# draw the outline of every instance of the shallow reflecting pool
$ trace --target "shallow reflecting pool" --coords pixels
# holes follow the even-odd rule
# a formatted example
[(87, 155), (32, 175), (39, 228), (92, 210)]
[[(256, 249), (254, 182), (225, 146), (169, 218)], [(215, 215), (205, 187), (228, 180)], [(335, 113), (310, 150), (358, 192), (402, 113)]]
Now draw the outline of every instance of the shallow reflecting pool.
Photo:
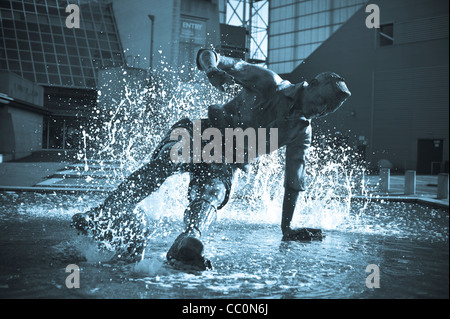
[[(102, 197), (97, 195), (74, 195), (0, 192), (0, 297), (7, 298), (449, 298), (449, 273), (448, 210), (405, 203), (381, 202), (363, 203), (353, 202), (348, 214), (317, 216), (317, 211), (298, 217), (294, 222), (299, 225), (323, 228), (327, 238), (320, 242), (282, 242), (278, 214), (252, 209), (243, 201), (235, 201), (219, 213), (217, 224), (204, 241), (207, 256), (211, 259), (214, 269), (200, 273), (186, 273), (175, 270), (165, 264), (165, 254), (182, 227), (182, 212), (175, 202), (171, 204), (172, 210), (161, 210), (149, 199), (141, 205), (148, 213), (151, 231), (144, 261), (134, 264), (110, 260), (108, 254), (98, 253), (94, 244), (69, 227), (71, 216), (99, 203)], [(66, 267), (70, 263), (80, 267), (80, 289), (66, 287)], [(366, 279), (375, 273), (366, 271), (367, 265), (376, 265), (379, 270), (379, 288), (367, 288)]]

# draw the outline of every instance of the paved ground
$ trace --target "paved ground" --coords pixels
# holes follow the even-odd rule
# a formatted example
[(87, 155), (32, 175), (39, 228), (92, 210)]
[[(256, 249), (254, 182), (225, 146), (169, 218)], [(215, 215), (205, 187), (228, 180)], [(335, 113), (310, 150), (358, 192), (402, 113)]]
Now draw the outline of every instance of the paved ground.
[[(101, 163), (92, 161), (77, 163), (65, 161), (53, 162), (10, 162), (0, 163), (0, 191), (66, 192), (106, 192), (114, 189), (121, 180), (120, 176), (113, 180), (110, 176), (117, 176), (118, 168), (117, 164), (113, 163)], [(389, 192), (380, 192), (378, 184), (379, 180), (379, 176), (366, 176), (367, 188), (374, 198), (389, 200), (404, 201), (417, 201), (447, 207), (449, 206), (448, 192), (446, 199), (437, 199), (437, 193), (438, 175), (416, 176), (416, 193), (413, 195), (405, 195), (404, 188), (405, 176), (392, 175), (390, 178), (390, 187)]]

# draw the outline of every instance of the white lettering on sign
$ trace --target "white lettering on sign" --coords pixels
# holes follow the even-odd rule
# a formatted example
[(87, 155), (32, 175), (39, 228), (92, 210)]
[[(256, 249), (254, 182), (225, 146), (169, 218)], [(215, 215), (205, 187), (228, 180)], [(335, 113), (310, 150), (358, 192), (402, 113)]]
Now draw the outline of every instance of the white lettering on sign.
[(183, 26), (184, 29), (188, 29), (201, 30), (203, 26), (204, 25), (196, 23), (188, 22), (183, 22), (182, 26)]

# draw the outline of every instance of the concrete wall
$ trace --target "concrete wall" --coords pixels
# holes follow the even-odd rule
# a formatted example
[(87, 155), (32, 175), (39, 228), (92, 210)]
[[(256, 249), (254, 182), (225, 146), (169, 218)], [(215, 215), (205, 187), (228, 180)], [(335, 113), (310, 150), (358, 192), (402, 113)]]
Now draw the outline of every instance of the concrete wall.
[(33, 112), (33, 106), (21, 108), (15, 105), (22, 105), (21, 100), (32, 105), (43, 106), (44, 91), (42, 87), (13, 73), (2, 71), (0, 73), (0, 92), (15, 100), (8, 101), (6, 98), (0, 105), (0, 153), (3, 161), (7, 161), (21, 158), (30, 155), (34, 151), (42, 149), (43, 115), (39, 112)]
[[(181, 27), (180, 22), (182, 16), (205, 20), (206, 25), (205, 38), (205, 44), (219, 45), (220, 41), (219, 17), (217, 1), (191, 0), (133, 0), (127, 1), (113, 0), (113, 9), (125, 55), (129, 67), (148, 69), (151, 64), (154, 69), (167, 67), (160, 62), (168, 62), (171, 67), (180, 66), (184, 62), (179, 60), (179, 52)], [(148, 15), (154, 16), (153, 45), (152, 41), (152, 23)], [(150, 59), (151, 45), (153, 48), (153, 55)], [(139, 56), (139, 59), (133, 59), (129, 57), (135, 57)]]
[(6, 71), (0, 71), (0, 92), (6, 94), (11, 97), (39, 106), (43, 106), (44, 96), (44, 89), (40, 86), (31, 81), (25, 79), (14, 73)]
[(42, 140), (43, 116), (40, 114), (17, 108), (8, 106), (0, 107), (0, 154), (3, 154), (3, 160), (5, 161), (22, 158), (31, 155), (32, 151), (42, 150)]
[(15, 148), (14, 129), (12, 117), (12, 114), (8, 111), (8, 107), (4, 106), (0, 106), (0, 154), (3, 154), (3, 161), (13, 160), (13, 153)]
[(444, 162), (449, 160), (448, 100), (448, 1), (436, 0), (381, 0), (370, 2), (379, 5), (381, 16), (381, 24), (394, 23), (394, 46), (379, 46), (378, 29), (369, 29), (364, 25), (367, 14), (364, 7), (305, 60), (303, 64), (285, 77), (294, 82), (309, 79), (322, 71), (334, 71), (345, 78), (353, 96), (335, 113), (314, 121), (314, 129), (332, 133), (337, 131), (350, 136), (352, 143), (357, 144), (360, 139), (368, 143), (367, 157), (373, 168), (380, 159), (386, 159), (392, 162), (397, 170), (412, 169), (417, 165), (417, 148), (418, 138), (444, 139)]
[(140, 55), (140, 63), (134, 63), (128, 57), (127, 62), (129, 67), (137, 67), (146, 69), (150, 67), (150, 57), (151, 35), (152, 22), (148, 16), (151, 15), (155, 16), (154, 25), (153, 56), (153, 66), (160, 65), (161, 60), (165, 57), (168, 61), (172, 61), (173, 57), (172, 48), (174, 44), (173, 34), (174, 32), (174, 8), (179, 5), (180, 0), (132, 0), (128, 1), (118, 0), (113, 0), (113, 10), (119, 32), (120, 39), (124, 50), (125, 57), (130, 56), (135, 57)]

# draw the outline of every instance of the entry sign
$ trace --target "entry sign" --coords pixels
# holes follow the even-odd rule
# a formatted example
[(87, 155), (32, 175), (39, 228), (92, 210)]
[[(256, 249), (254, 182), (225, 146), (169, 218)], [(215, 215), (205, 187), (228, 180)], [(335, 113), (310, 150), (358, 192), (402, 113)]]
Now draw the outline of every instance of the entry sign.
[(193, 43), (201, 45), (205, 45), (206, 31), (206, 25), (205, 21), (203, 21), (191, 18), (181, 17), (181, 23), (180, 42)]

